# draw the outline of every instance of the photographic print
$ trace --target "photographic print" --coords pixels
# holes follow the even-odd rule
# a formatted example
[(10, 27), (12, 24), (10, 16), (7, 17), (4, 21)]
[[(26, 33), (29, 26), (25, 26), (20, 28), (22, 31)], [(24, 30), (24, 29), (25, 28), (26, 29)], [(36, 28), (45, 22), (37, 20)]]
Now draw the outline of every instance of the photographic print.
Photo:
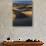
[(33, 5), (32, 0), (13, 0), (12, 10), (13, 12), (13, 26), (32, 26), (32, 3)]

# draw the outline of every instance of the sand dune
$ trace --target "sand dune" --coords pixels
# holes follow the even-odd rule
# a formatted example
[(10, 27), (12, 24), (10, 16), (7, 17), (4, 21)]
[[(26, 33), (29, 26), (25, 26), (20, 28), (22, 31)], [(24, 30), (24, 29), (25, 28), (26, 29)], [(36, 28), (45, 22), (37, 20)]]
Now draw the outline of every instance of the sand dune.
[(25, 12), (21, 12), (25, 14), (27, 15), (25, 16), (32, 16), (32, 11), (27, 11)]

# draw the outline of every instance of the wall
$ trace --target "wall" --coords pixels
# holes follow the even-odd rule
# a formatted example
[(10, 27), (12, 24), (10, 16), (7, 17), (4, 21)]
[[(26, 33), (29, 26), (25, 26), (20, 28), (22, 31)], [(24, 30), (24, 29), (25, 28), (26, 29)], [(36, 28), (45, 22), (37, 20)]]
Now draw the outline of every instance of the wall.
[(31, 27), (13, 27), (12, 24), (12, 19), (13, 17), (11, 9), (12, 11), (12, 1), (10, 0), (0, 0), (0, 41), (6, 40), (6, 38), (10, 36), (11, 38), (11, 40), (18, 40), (20, 37), (21, 40), (25, 40), (29, 38), (32, 39), (38, 39), (44, 42), (44, 46), (46, 45), (46, 0), (33, 0), (33, 26)]

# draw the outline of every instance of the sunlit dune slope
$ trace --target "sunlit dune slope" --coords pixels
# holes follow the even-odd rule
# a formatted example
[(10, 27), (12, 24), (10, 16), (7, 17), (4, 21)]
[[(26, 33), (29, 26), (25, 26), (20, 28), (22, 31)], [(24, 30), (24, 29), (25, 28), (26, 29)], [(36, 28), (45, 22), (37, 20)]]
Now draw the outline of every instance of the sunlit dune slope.
[(32, 16), (32, 11), (27, 11), (25, 12), (21, 12), (25, 14), (27, 15), (25, 16)]

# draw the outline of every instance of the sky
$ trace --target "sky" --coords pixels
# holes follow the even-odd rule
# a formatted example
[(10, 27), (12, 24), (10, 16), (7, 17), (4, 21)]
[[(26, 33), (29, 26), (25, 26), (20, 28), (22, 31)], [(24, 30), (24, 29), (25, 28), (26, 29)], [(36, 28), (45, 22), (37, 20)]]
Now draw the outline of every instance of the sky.
[(31, 0), (12, 0), (15, 1), (33, 1)]
[(24, 4), (22, 3), (28, 4), (32, 4), (32, 1), (31, 3), (32, 0), (13, 0), (13, 3), (17, 3), (21, 4), (19, 3)]

